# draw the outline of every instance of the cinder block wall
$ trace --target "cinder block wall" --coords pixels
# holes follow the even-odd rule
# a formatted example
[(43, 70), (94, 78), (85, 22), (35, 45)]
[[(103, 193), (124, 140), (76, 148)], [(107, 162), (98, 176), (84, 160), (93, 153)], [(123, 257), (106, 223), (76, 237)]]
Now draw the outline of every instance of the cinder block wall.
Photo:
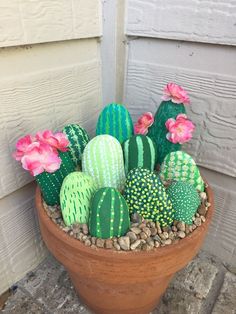
[(126, 16), (125, 33), (127, 37), (127, 61), (125, 73), (125, 88), (124, 101), (128, 106), (135, 121), (140, 113), (147, 111), (155, 112), (161, 100), (162, 90), (166, 83), (172, 81), (183, 86), (189, 93), (191, 97), (191, 104), (187, 110), (190, 117), (195, 123), (197, 127), (193, 140), (185, 148), (202, 168), (202, 171), (214, 189), (216, 201), (216, 213), (205, 244), (205, 249), (218, 256), (225, 262), (236, 265), (236, 212), (235, 208), (236, 200), (236, 49), (236, 5), (234, 0), (212, 1), (182, 0), (126, 0)]
[(45, 129), (60, 130), (65, 124), (78, 121), (90, 134), (94, 133), (95, 121), (102, 105), (101, 62), (101, 45), (98, 38), (102, 35), (102, 23), (101, 4), (100, 0), (62, 0), (58, 1), (42, 0), (33, 1), (27, 0), (1, 0), (0, 5), (0, 114), (0, 171), (1, 175), (0, 188), (0, 294), (40, 262), (44, 258), (46, 251), (41, 239), (34, 207), (34, 192), (35, 186), (31, 183), (33, 178), (10, 157), (17, 139), (23, 135)]

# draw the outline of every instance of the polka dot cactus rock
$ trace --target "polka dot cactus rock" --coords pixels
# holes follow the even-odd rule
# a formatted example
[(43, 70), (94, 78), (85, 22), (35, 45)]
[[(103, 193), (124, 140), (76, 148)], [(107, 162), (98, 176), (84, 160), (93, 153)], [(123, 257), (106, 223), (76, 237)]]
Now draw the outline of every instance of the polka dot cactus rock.
[(95, 194), (92, 201), (89, 222), (89, 226), (90, 234), (93, 236), (105, 239), (110, 238), (117, 236), (122, 236), (128, 231), (130, 224), (130, 220), (128, 206), (123, 196), (114, 188), (100, 188)]
[(178, 151), (176, 152), (172, 152), (166, 156), (161, 166), (160, 171), (160, 177), (163, 183), (170, 181), (182, 181), (187, 182), (193, 185), (196, 189), (200, 191), (204, 191), (204, 182), (200, 174), (200, 172), (195, 162), (190, 155), (182, 151)]
[(161, 226), (166, 226), (170, 225), (173, 221), (174, 211), (170, 200), (167, 194), (164, 186), (158, 177), (154, 173), (147, 169), (139, 168), (135, 168), (129, 172), (127, 178), (124, 192), (124, 196), (128, 204), (131, 214), (136, 212), (144, 218), (148, 220), (159, 221)]
[(200, 199), (199, 195), (194, 187), (190, 184), (186, 182), (185, 182), (178, 181), (173, 183), (168, 187), (167, 192), (171, 200), (174, 210), (175, 210), (174, 215), (174, 219), (180, 221), (181, 221), (187, 224), (192, 224), (192, 219), (198, 208), (200, 204)]

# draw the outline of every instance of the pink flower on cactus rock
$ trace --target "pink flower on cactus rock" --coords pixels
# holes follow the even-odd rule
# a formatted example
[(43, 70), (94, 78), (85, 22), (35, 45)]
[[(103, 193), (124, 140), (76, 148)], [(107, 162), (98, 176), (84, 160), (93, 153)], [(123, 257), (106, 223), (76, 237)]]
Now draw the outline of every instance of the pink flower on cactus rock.
[(182, 144), (189, 141), (192, 137), (192, 132), (194, 131), (195, 127), (192, 121), (188, 120), (186, 115), (184, 114), (179, 114), (176, 118), (176, 119), (171, 118), (166, 121), (165, 125), (169, 132), (167, 133), (166, 138), (171, 142), (175, 144), (177, 143)]
[(68, 149), (69, 141), (64, 133), (59, 132), (54, 134), (53, 133), (53, 132), (49, 130), (46, 130), (42, 132), (38, 132), (36, 135), (37, 140), (43, 143), (49, 144), (51, 146), (63, 152), (66, 152)]
[(31, 175), (35, 176), (45, 171), (50, 173), (54, 172), (59, 169), (61, 164), (61, 160), (58, 155), (58, 152), (48, 144), (43, 143), (39, 142), (37, 142), (33, 144), (35, 145), (31, 145), (31, 149), (28, 149), (27, 151), (21, 159), (22, 165), (24, 169), (30, 171)]
[(146, 112), (139, 118), (137, 122), (134, 126), (134, 133), (137, 134), (141, 134), (146, 135), (148, 131), (148, 128), (153, 124), (154, 120), (154, 118), (151, 112)]
[(162, 97), (162, 98), (164, 101), (168, 101), (170, 100), (174, 103), (178, 104), (182, 103), (186, 105), (190, 103), (190, 101), (189, 96), (188, 96), (186, 91), (180, 86), (176, 84), (172, 83), (168, 83), (164, 89), (164, 93)]
[(13, 154), (13, 157), (18, 161), (20, 161), (24, 155), (28, 150), (30, 147), (35, 141), (36, 140), (35, 137), (34, 137), (30, 135), (26, 135), (25, 137), (20, 138), (16, 144), (16, 150)]

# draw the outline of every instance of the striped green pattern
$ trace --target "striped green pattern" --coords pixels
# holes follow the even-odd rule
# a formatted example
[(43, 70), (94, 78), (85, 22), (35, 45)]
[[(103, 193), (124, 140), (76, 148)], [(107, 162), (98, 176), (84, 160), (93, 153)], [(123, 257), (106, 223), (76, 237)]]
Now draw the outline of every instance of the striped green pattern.
[(124, 142), (123, 147), (125, 166), (125, 170), (126, 174), (131, 170), (139, 167), (148, 169), (152, 171), (154, 170), (156, 162), (156, 148), (155, 144), (148, 136), (142, 135), (134, 135), (129, 139)]
[(192, 219), (196, 212), (200, 204), (200, 199), (199, 195), (194, 187), (190, 184), (186, 182), (185, 182), (178, 181), (173, 183), (168, 187), (167, 192), (171, 200), (174, 210), (175, 210), (174, 217), (175, 220), (181, 221), (187, 224), (191, 224), (193, 223)]
[(108, 105), (102, 110), (97, 123), (96, 131), (96, 135), (107, 134), (114, 136), (120, 143), (122, 143), (127, 139), (133, 135), (133, 123), (130, 115), (128, 111), (123, 105), (113, 103)]
[(130, 224), (129, 212), (127, 204), (125, 200), (121, 194), (114, 188), (102, 188), (95, 193), (92, 202), (91, 209), (89, 221), (89, 226), (90, 234), (93, 236), (104, 239), (109, 238), (123, 236), (128, 231)]
[(73, 172), (67, 176), (63, 182), (60, 193), (60, 200), (63, 219), (65, 224), (68, 226), (74, 223), (88, 223), (90, 208), (91, 200), (95, 192), (95, 184), (92, 178), (88, 175), (81, 172)]
[(77, 124), (69, 124), (63, 128), (63, 133), (65, 133), (70, 143), (69, 146), (69, 152), (73, 161), (74, 162), (76, 166), (78, 166), (82, 158), (82, 154), (85, 147), (89, 141), (89, 136), (86, 130), (79, 125)]
[(85, 148), (82, 158), (82, 171), (92, 176), (96, 182), (97, 188), (108, 187), (112, 187), (116, 188), (121, 191), (123, 188), (125, 181), (125, 175), (123, 155), (122, 148), (118, 140), (113, 137), (109, 135), (99, 135), (94, 138), (89, 142)]
[(159, 221), (161, 226), (169, 226), (173, 222), (173, 218), (174, 212), (171, 202), (167, 194), (164, 186), (156, 174), (147, 169), (139, 168), (135, 168), (130, 171), (127, 177), (124, 193), (124, 198), (126, 199), (129, 209), (132, 214), (136, 212), (144, 218), (148, 220), (155, 221)]
[(196, 189), (200, 191), (204, 191), (204, 182), (200, 174), (200, 172), (195, 162), (191, 156), (186, 153), (181, 151), (176, 151), (178, 152), (173, 152), (167, 155), (164, 160), (161, 166), (160, 171), (160, 177), (163, 183), (170, 181), (184, 181), (189, 183), (193, 185)]
[(60, 151), (59, 156), (62, 161), (59, 169), (53, 173), (44, 172), (40, 174), (35, 177), (37, 182), (40, 187), (43, 197), (44, 201), (50, 206), (57, 205), (60, 203), (60, 190), (64, 179), (67, 175), (75, 170), (75, 166), (68, 152), (61, 152)]
[(183, 104), (176, 104), (171, 101), (163, 101), (160, 105), (155, 115), (154, 123), (149, 129), (147, 134), (155, 143), (157, 147), (157, 163), (160, 164), (162, 163), (166, 155), (171, 152), (181, 150), (181, 144), (175, 144), (167, 140), (166, 136), (168, 131), (165, 125), (166, 121), (170, 118), (174, 118), (175, 119), (177, 115), (183, 113), (187, 113)]

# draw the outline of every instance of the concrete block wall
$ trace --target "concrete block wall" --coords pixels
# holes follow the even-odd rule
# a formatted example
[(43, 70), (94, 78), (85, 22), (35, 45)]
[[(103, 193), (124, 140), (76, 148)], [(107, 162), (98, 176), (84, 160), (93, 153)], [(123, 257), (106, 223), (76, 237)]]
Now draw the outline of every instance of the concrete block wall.
[(127, 37), (127, 57), (124, 99), (135, 121), (142, 112), (149, 111), (155, 113), (160, 103), (163, 87), (171, 81), (181, 85), (188, 91), (191, 99), (191, 105), (187, 107), (188, 114), (196, 125), (196, 130), (192, 141), (183, 148), (193, 156), (214, 189), (216, 201), (216, 211), (211, 229), (205, 242), (205, 249), (218, 256), (225, 262), (232, 264), (236, 264), (236, 213), (235, 209), (236, 197), (236, 60), (236, 28), (235, 24), (236, 10), (235, 1), (225, 0), (221, 1), (169, 0), (126, 0), (126, 18), (125, 33)]

